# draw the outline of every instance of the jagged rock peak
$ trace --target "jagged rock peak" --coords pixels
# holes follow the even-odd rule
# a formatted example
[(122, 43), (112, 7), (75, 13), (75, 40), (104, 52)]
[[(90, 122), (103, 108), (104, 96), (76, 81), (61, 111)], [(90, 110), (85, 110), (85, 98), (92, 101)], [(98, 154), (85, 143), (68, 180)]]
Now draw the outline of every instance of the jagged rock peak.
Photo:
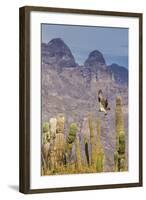
[(49, 43), (48, 41), (48, 45), (55, 48), (56, 47), (64, 48), (65, 49), (69, 47), (65, 44), (65, 42), (60, 38), (56, 38), (52, 39)]
[(119, 67), (123, 67), (115, 63), (113, 63), (109, 66), (112, 67), (116, 67), (114, 68)]
[(87, 67), (93, 67), (91, 66), (97, 67), (99, 65), (106, 65), (106, 63), (102, 53), (100, 52), (101, 51), (95, 50), (91, 52), (88, 57), (84, 64), (86, 68)]
[(47, 64), (56, 65), (58, 65), (60, 67), (75, 67), (78, 65), (75, 62), (74, 56), (72, 54), (70, 49), (61, 38), (54, 38), (56, 39), (52, 39), (48, 44), (42, 43), (42, 61)]

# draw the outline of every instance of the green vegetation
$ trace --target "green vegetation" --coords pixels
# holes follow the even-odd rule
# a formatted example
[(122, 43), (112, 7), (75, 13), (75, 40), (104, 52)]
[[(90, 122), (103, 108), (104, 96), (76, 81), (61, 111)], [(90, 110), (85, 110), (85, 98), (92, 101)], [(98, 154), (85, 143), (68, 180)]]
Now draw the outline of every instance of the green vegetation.
[[(41, 175), (63, 174), (84, 173), (89, 173), (93, 172), (96, 173), (100, 173), (105, 171), (105, 150), (101, 140), (101, 134), (104, 130), (102, 128), (101, 124), (101, 120), (105, 119), (99, 115), (96, 121), (92, 114), (89, 114), (87, 121), (86, 127), (82, 134), (80, 134), (80, 129), (75, 122), (69, 124), (66, 136), (65, 134), (65, 118), (63, 114), (57, 116), (50, 119), (49, 122), (44, 122), (42, 125), (42, 162)], [(113, 153), (114, 163), (114, 167), (113, 171), (118, 172), (126, 170), (125, 142), (124, 119), (122, 108), (122, 102), (120, 97), (116, 98), (115, 121), (115, 152)]]
[(68, 135), (67, 140), (68, 143), (71, 144), (75, 141), (76, 135), (78, 129), (76, 123), (72, 123), (70, 126)]
[(101, 123), (100, 118), (98, 118), (97, 123), (97, 153), (96, 157), (97, 155), (96, 166), (96, 171), (99, 172), (103, 172), (104, 170), (104, 153), (101, 142), (100, 138), (101, 130)]
[(48, 122), (44, 122), (42, 128), (43, 128), (43, 132), (48, 132), (49, 130), (49, 123)]
[(82, 164), (81, 159), (81, 155), (80, 144), (78, 136), (76, 139), (76, 156), (77, 158), (76, 167), (79, 172), (82, 171)]
[(124, 120), (122, 108), (122, 102), (120, 97), (117, 97), (116, 102), (116, 146), (115, 150), (114, 157), (115, 166), (114, 171), (125, 171), (126, 169), (126, 164), (125, 147), (125, 137), (124, 124)]
[(88, 118), (89, 126), (90, 133), (90, 137), (91, 151), (91, 166), (94, 168), (96, 164), (96, 146), (94, 134), (94, 127), (93, 116), (90, 114)]

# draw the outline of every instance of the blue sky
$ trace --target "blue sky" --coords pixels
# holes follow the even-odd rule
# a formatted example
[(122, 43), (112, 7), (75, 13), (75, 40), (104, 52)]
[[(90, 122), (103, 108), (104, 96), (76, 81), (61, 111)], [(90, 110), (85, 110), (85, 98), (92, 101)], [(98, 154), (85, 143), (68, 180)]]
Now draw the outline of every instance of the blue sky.
[(107, 64), (117, 63), (118, 64), (127, 68), (128, 68), (128, 29), (126, 28), (99, 27), (83, 26), (60, 25), (43, 24), (42, 25), (42, 42), (48, 43), (51, 39), (58, 38), (62, 38), (67, 45), (68, 45), (72, 52), (75, 58), (77, 63), (82, 64), (84, 63), (88, 56), (90, 52), (97, 49), (98, 50), (102, 52)]

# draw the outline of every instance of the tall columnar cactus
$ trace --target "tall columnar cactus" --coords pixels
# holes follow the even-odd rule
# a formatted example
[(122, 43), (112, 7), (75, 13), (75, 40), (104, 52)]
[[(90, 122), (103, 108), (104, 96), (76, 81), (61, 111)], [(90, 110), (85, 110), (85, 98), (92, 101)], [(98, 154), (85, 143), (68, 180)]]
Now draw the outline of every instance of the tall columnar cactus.
[(78, 136), (76, 139), (76, 150), (77, 164), (77, 170), (80, 172), (82, 169), (81, 154), (80, 145), (79, 138)]
[(121, 97), (117, 97), (116, 100), (116, 125), (115, 123), (116, 131), (116, 138), (117, 138), (116, 142), (116, 146), (119, 147), (119, 140), (118, 140), (121, 130), (123, 133), (124, 129), (124, 120), (122, 108), (122, 104)]
[(49, 124), (48, 122), (44, 122), (42, 125), (42, 149), (41, 156), (43, 171), (45, 171), (41, 173), (46, 174), (49, 166), (49, 159), (50, 143), (50, 133)]
[(100, 135), (101, 137), (101, 123), (100, 116), (97, 120), (97, 145), (100, 146), (101, 144)]
[(103, 172), (104, 166), (104, 153), (100, 138), (101, 130), (101, 122), (99, 117), (97, 120), (97, 151), (96, 155), (97, 153), (96, 157), (97, 155), (96, 166), (96, 171), (99, 172)]
[(52, 117), (52, 119), (51, 117), (49, 121), (50, 127), (50, 134), (51, 132), (50, 141), (50, 151), (49, 164), (49, 168), (51, 171), (55, 171), (53, 170), (56, 169), (57, 165), (57, 161), (56, 150), (55, 143), (56, 133), (56, 129), (57, 121), (56, 117)]
[(50, 126), (51, 138), (55, 138), (56, 134), (56, 129), (57, 119), (55, 117), (51, 117), (53, 118), (50, 118), (49, 122)]
[(50, 140), (51, 135), (50, 134), (49, 123), (48, 122), (44, 122), (42, 126), (42, 143), (44, 144), (49, 142)]
[(63, 157), (65, 150), (65, 144), (64, 131), (64, 127), (65, 119), (63, 115), (61, 114), (57, 116), (56, 131), (55, 146), (56, 149), (57, 163), (58, 166), (63, 166)]
[(78, 128), (77, 127), (76, 123), (71, 123), (69, 128), (69, 132), (67, 138), (67, 145), (66, 150), (68, 155), (68, 159), (70, 159), (72, 150), (73, 144), (75, 141)]
[(94, 132), (93, 119), (92, 115), (89, 115), (88, 121), (89, 123), (90, 136), (91, 150), (91, 165), (93, 168), (96, 164), (96, 147), (94, 135)]
[(121, 98), (119, 97), (117, 97), (116, 102), (116, 144), (114, 156), (115, 166), (115, 171), (125, 171), (126, 165), (125, 148), (125, 139), (124, 122), (124, 118), (122, 109), (122, 105)]
[(56, 134), (60, 133), (64, 133), (64, 128), (65, 118), (63, 114), (59, 114), (57, 117), (56, 131)]

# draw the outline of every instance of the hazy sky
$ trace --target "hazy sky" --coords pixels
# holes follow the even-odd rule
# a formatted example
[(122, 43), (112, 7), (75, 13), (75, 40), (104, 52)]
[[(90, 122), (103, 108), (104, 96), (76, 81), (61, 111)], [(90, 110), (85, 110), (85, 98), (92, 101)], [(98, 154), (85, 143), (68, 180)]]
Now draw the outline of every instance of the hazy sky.
[(98, 50), (102, 52), (107, 64), (117, 63), (118, 64), (127, 68), (128, 68), (128, 29), (124, 28), (108, 28), (104, 27), (78, 26), (64, 25), (60, 25), (42, 24), (42, 42), (48, 43), (51, 39), (58, 38), (62, 38), (64, 42), (68, 45), (72, 52), (75, 58), (77, 63), (82, 64), (84, 63), (88, 56), (90, 52), (97, 49)]

